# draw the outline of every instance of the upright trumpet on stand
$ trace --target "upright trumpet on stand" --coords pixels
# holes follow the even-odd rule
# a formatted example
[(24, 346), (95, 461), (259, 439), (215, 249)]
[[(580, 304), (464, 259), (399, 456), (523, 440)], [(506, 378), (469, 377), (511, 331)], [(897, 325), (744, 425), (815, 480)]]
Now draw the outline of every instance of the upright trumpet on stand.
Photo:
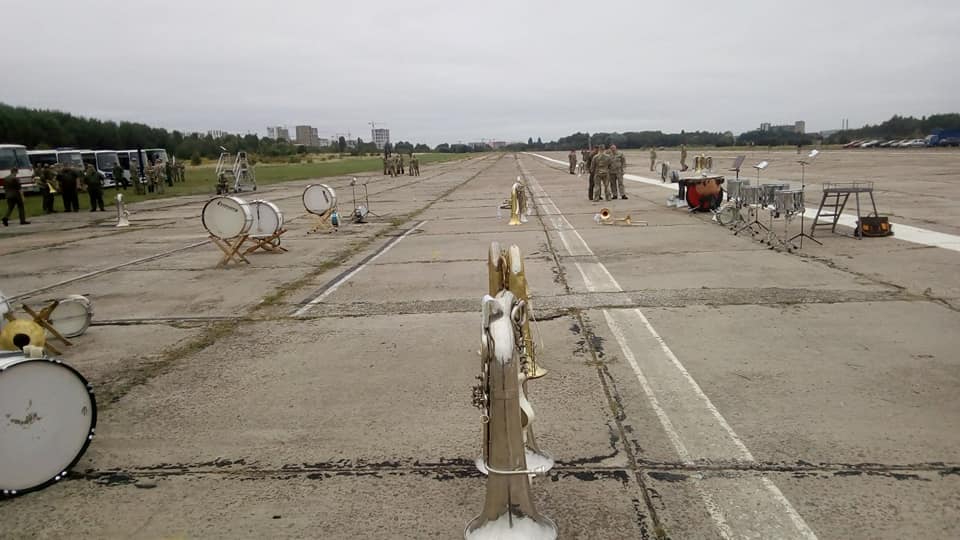
[(117, 222), (116, 227), (125, 227), (130, 226), (128, 218), (130, 214), (126, 209), (123, 200), (123, 196), (120, 192), (116, 194), (117, 218)]

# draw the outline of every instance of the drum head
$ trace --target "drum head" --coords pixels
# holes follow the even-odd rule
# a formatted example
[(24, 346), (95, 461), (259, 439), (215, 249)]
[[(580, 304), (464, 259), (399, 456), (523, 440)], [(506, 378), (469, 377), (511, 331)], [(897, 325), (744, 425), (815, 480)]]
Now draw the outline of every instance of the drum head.
[(250, 203), (253, 220), (249, 233), (250, 237), (261, 238), (269, 237), (279, 231), (283, 224), (283, 215), (277, 206), (271, 202), (260, 200), (255, 200)]
[(332, 188), (324, 184), (316, 184), (307, 186), (302, 196), (303, 203), (305, 208), (309, 213), (322, 216), (329, 212), (336, 207), (337, 200), (335, 192)]
[(253, 218), (248, 204), (240, 198), (229, 196), (221, 196), (210, 199), (205, 205), (202, 212), (203, 227), (213, 236), (222, 239), (231, 239), (246, 233), (252, 224)]
[(90, 301), (86, 297), (79, 295), (72, 295), (60, 302), (50, 315), (50, 321), (53, 327), (61, 334), (66, 337), (76, 337), (82, 335), (89, 326), (92, 316), (92, 306)]
[(13, 495), (40, 489), (63, 478), (66, 472), (79, 461), (93, 436), (97, 418), (96, 402), (86, 380), (73, 369), (61, 363), (45, 359), (28, 360), (20, 353), (2, 353), (0, 357), (0, 495)]

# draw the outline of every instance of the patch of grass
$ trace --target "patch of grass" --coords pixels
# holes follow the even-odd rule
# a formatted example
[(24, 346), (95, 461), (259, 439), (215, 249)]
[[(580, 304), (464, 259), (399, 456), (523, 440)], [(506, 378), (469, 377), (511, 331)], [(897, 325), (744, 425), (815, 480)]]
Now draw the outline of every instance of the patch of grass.
[[(382, 162), (380, 157), (353, 157), (345, 156), (341, 160), (334, 156), (331, 160), (313, 163), (282, 164), (262, 163), (257, 165), (255, 170), (258, 187), (282, 182), (347, 175), (356, 173), (382, 171)], [(188, 166), (185, 173), (187, 181), (183, 183), (176, 183), (171, 187), (166, 185), (164, 194), (136, 194), (132, 187), (125, 190), (119, 190), (127, 203), (189, 195), (216, 194), (215, 167), (208, 164), (197, 166)], [(418, 154), (421, 165), (463, 159), (474, 154), (442, 154)], [(27, 218), (42, 214), (42, 198), (37, 194), (27, 194), (26, 205)], [(113, 206), (117, 190), (109, 188), (104, 190), (104, 201), (106, 206)], [(89, 211), (90, 207), (88, 194), (82, 191), (79, 195), (80, 211)], [(59, 212), (63, 210), (62, 197), (58, 193), (55, 198), (54, 208)], [(5, 212), (5, 202), (0, 207)]]

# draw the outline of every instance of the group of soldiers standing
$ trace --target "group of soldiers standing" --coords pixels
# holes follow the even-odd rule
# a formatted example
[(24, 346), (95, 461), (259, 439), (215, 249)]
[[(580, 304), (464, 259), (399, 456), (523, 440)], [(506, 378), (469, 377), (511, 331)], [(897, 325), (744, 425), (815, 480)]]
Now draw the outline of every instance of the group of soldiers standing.
[[(600, 201), (602, 194), (604, 200), (608, 201), (615, 198), (627, 199), (623, 177), (626, 161), (624, 154), (617, 149), (616, 145), (612, 144), (607, 148), (603, 145), (596, 145), (592, 151), (585, 149), (581, 151), (581, 158), (589, 172), (588, 199), (592, 201)], [(577, 155), (575, 150), (571, 150), (568, 156), (570, 166), (569, 173), (575, 175), (577, 162)]]
[[(86, 191), (89, 197), (91, 211), (105, 211), (103, 178), (91, 163), (83, 166), (59, 163), (37, 165), (34, 169), (34, 180), (42, 197), (42, 208), (45, 214), (56, 213), (55, 205), (56, 195), (60, 193), (64, 212), (79, 212), (79, 192)], [(136, 179), (131, 183), (137, 194), (155, 193), (164, 194), (164, 185), (172, 187), (175, 182), (185, 182), (185, 167), (183, 163), (166, 162), (156, 159), (148, 164), (143, 177), (136, 162), (130, 163), (130, 178)], [(2, 221), (6, 227), (10, 216), (17, 209), (21, 224), (30, 224), (26, 219), (24, 201), (20, 181), (16, 177), (17, 169), (13, 169), (11, 175), (4, 179), (5, 197), (7, 201), (8, 210)], [(117, 188), (126, 190), (132, 185), (123, 168), (117, 162), (111, 171)]]
[[(401, 154), (397, 153), (383, 156), (383, 174), (388, 175), (393, 177), (405, 174), (404, 161)], [(407, 161), (407, 165), (406, 169), (409, 176), (420, 176), (419, 161), (415, 155), (411, 153)]]

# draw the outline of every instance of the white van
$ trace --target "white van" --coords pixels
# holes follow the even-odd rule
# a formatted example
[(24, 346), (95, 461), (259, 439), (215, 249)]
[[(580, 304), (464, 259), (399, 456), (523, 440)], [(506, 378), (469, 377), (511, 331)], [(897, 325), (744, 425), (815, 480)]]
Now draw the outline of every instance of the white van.
[(0, 144), (0, 193), (4, 193), (3, 185), (4, 179), (11, 174), (11, 170), (14, 166), (18, 168), (17, 177), (20, 179), (22, 192), (36, 192), (38, 188), (35, 183), (33, 178), (34, 172), (25, 147), (22, 145), (4, 144)]
[(96, 169), (102, 180), (104, 187), (113, 187), (117, 185), (116, 181), (113, 177), (113, 168), (119, 161), (117, 152), (110, 150), (100, 150), (94, 151), (86, 150), (81, 152), (81, 157), (84, 165), (91, 164)]

